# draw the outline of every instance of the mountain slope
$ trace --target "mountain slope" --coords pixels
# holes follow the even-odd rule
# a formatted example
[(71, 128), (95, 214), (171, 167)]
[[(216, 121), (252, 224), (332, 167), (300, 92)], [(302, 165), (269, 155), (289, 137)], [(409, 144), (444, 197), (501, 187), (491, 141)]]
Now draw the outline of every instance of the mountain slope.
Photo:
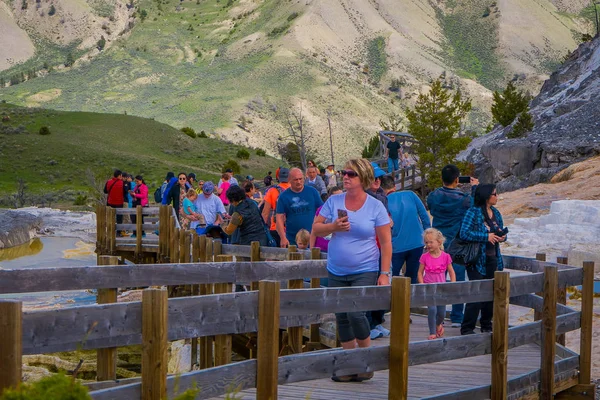
[[(288, 119), (302, 111), (306, 128), (313, 136), (309, 144), (322, 161), (328, 161), (328, 113), (332, 121), (336, 159), (340, 161), (356, 155), (377, 128), (379, 120), (412, 104), (417, 94), (425, 90), (430, 81), (444, 73), (448, 87), (461, 90), (473, 98), (475, 105), (470, 124), (473, 129), (480, 129), (489, 122), (490, 90), (501, 86), (516, 75), (520, 85), (535, 91), (564, 54), (576, 47), (576, 36), (587, 29), (589, 21), (561, 12), (548, 0), (469, 0), (465, 1), (391, 0), (308, 0), (302, 3), (280, 2), (273, 0), (200, 0), (194, 1), (142, 0), (135, 3), (133, 29), (118, 38), (108, 37), (108, 48), (88, 60), (86, 56), (76, 66), (0, 90), (0, 98), (18, 104), (74, 110), (122, 113), (151, 117), (177, 127), (188, 126), (237, 143), (262, 147), (274, 154), (278, 145), (287, 141)], [(0, 75), (9, 78), (14, 68)]]

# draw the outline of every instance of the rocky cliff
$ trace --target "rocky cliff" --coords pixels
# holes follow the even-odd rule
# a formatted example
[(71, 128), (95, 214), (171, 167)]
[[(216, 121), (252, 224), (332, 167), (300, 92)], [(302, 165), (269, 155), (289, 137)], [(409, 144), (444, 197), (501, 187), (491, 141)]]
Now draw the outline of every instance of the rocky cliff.
[(509, 191), (548, 181), (554, 174), (575, 162), (600, 154), (600, 38), (596, 37), (593, 41), (584, 43), (570, 55), (566, 61), (544, 84), (538, 96), (534, 98), (530, 105), (535, 127), (526, 137), (512, 139), (506, 138), (513, 126), (495, 128), (492, 132), (473, 141), (467, 150), (461, 153), (460, 157), (474, 163), (478, 178), (485, 182), (496, 182), (501, 191)]
[(0, 249), (8, 248), (20, 245), (28, 242), (35, 236), (36, 232), (42, 225), (42, 220), (40, 217), (24, 212), (7, 210), (3, 211), (0, 211)]

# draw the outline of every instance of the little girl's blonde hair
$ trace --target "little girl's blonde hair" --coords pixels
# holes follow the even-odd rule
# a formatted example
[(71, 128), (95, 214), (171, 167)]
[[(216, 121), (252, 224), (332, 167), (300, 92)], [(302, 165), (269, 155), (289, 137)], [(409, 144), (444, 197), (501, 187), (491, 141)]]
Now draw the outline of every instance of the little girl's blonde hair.
[(186, 194), (186, 197), (189, 198), (196, 196), (197, 194), (196, 190), (192, 188), (188, 189), (188, 190)]
[(308, 245), (310, 241), (310, 234), (306, 229), (302, 229), (298, 231), (296, 236), (295, 239), (296, 243), (302, 243)]
[(433, 228), (429, 228), (424, 231), (423, 235), (423, 239), (425, 239), (427, 235), (431, 235), (440, 243), (440, 247), (443, 251), (446, 239), (443, 235), (442, 232), (437, 229)]

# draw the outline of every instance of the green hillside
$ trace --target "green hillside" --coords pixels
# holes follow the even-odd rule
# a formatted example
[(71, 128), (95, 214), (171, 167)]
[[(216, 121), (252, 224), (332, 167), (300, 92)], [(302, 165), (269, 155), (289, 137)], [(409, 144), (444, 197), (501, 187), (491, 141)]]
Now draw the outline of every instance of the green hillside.
[[(291, 96), (306, 92), (315, 83), (307, 66), (299, 64), (294, 60), (273, 62), (271, 44), (286, 31), (298, 14), (290, 4), (267, 0), (257, 8), (245, 12), (232, 10), (239, 1), (205, 0), (182, 1), (176, 0), (136, 0), (136, 24), (131, 32), (114, 43), (90, 62), (68, 71), (52, 71), (48, 77), (34, 79), (1, 90), (0, 97), (11, 103), (71, 110), (130, 114), (151, 117), (179, 128), (188, 126), (211, 133), (214, 129), (232, 125), (237, 115), (232, 115), (232, 108), (236, 108), (258, 95), (281, 105)], [(257, 48), (235, 42), (255, 32), (265, 32), (268, 39)], [(59, 94), (41, 99), (30, 96), (60, 87)], [(7, 81), (17, 72), (18, 67), (0, 74)]]
[[(34, 108), (26, 108), (0, 103), (0, 117), (9, 117), (9, 121), (0, 122), (0, 204), (10, 205), (10, 196), (16, 192), (17, 178), (24, 178), (31, 201), (41, 203), (43, 199), (56, 201), (69, 202), (79, 194), (88, 194), (92, 176), (103, 181), (117, 168), (132, 174), (142, 174), (151, 190), (161, 184), (167, 171), (194, 173), (203, 179), (217, 181), (223, 164), (230, 159), (236, 160), (242, 166), (241, 175), (251, 174), (261, 179), (269, 169), (274, 171), (280, 163), (275, 158), (258, 156), (252, 149), (248, 160), (236, 159), (236, 152), (243, 147), (210, 138), (191, 138), (171, 126), (148, 119), (124, 115), (81, 112), (67, 112)], [(47, 126), (51, 133), (47, 135), (39, 135), (41, 126)]]

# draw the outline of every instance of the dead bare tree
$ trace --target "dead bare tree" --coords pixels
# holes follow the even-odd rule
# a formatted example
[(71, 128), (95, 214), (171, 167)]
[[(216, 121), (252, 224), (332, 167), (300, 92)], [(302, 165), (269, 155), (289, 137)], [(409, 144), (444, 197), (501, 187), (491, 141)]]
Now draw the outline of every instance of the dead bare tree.
[(23, 207), (25, 206), (27, 185), (24, 179), (22, 178), (18, 178), (17, 180), (16, 189), (17, 187), (17, 192), (15, 195), (15, 208)]
[(331, 110), (328, 110), (327, 115), (328, 124), (329, 132), (330, 144), (331, 160), (331, 164), (335, 165), (334, 160), (333, 142), (332, 135), (331, 112)]
[(94, 202), (94, 204), (105, 205), (106, 203), (106, 195), (104, 192), (104, 182), (103, 177), (106, 176), (100, 173), (96, 173), (89, 168), (87, 168), (85, 174), (87, 186), (89, 187), (90, 192), (90, 196)]
[(313, 138), (313, 134), (307, 130), (307, 128), (302, 111), (302, 104), (301, 104), (298, 111), (291, 110), (287, 113), (286, 118), (289, 135), (286, 139), (291, 139), (298, 149), (300, 158), (300, 162), (303, 170), (306, 171), (307, 165), (308, 142)]

